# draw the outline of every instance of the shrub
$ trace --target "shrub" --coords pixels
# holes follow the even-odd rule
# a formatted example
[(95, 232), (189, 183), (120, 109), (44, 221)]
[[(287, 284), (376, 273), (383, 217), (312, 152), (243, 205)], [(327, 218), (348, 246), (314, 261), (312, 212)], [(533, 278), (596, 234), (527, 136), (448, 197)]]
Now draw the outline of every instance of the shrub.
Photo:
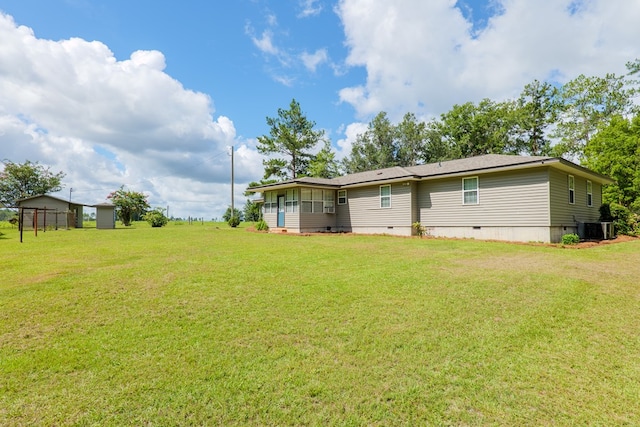
[(162, 227), (168, 223), (168, 218), (164, 214), (164, 209), (157, 208), (144, 214), (143, 219), (149, 223), (153, 227)]
[(256, 223), (255, 229), (259, 231), (268, 231), (269, 229), (269, 227), (267, 223), (262, 219)]
[(419, 222), (416, 222), (412, 224), (413, 227), (416, 231), (417, 236), (421, 237), (425, 235), (426, 233), (426, 227), (424, 226)]
[(574, 233), (569, 233), (571, 234), (564, 234), (562, 237), (562, 244), (567, 245), (574, 245), (579, 243), (580, 239), (578, 235)]
[(227, 222), (228, 222), (229, 226), (233, 228), (237, 227), (240, 223), (240, 219), (239, 216), (231, 216)]

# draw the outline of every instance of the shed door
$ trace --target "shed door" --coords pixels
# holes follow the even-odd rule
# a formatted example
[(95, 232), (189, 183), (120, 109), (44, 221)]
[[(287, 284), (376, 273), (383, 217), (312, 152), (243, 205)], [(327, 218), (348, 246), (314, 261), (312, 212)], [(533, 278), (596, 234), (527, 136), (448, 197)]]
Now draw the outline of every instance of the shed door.
[(277, 223), (277, 227), (284, 227), (285, 225), (285, 196), (279, 196), (278, 199), (278, 210)]

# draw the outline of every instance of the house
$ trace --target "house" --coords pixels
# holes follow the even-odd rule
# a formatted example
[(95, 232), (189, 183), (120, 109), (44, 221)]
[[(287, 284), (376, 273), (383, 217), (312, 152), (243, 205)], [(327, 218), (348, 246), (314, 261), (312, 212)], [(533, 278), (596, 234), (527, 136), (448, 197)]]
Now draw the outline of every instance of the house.
[(431, 236), (522, 241), (559, 242), (563, 234), (585, 232), (585, 224), (598, 223), (602, 197), (602, 185), (613, 183), (611, 179), (561, 158), (489, 154), (475, 157), (409, 167), (395, 167), (352, 174), (330, 179), (305, 177), (249, 188), (250, 192), (260, 192), (263, 196), (263, 217), (271, 229), (297, 233), (329, 231), (409, 236), (415, 233), (414, 223), (419, 222)]
[(23, 222), (29, 228), (33, 227), (37, 223), (38, 228), (44, 229), (48, 227), (55, 228), (83, 228), (83, 207), (96, 207), (96, 220), (97, 228), (115, 228), (115, 223), (114, 216), (115, 206), (110, 203), (104, 203), (96, 205), (86, 205), (74, 202), (49, 195), (39, 195), (21, 199), (16, 202), (16, 207), (22, 210)]

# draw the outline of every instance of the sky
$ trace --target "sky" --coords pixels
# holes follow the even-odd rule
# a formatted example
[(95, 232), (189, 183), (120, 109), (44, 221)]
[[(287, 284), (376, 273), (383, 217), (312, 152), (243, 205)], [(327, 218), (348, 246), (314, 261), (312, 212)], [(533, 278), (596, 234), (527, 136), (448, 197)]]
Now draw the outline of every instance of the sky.
[(226, 0), (193, 0), (182, 2), (145, 0), (0, 0), (0, 160), (36, 162), (65, 173), (62, 191), (53, 195), (85, 204), (103, 203), (109, 193), (121, 187), (146, 194), (152, 207), (169, 208), (170, 217), (220, 218), (231, 202), (231, 146), (234, 154), (234, 203), (241, 208), (247, 198), (243, 195), (248, 183), (263, 178), (263, 156), (256, 151), (257, 137), (269, 133), (265, 117), (276, 117), (279, 108), (287, 109), (295, 98), (305, 114), (330, 140), (339, 160), (349, 155), (352, 143), (375, 115), (384, 110), (395, 123), (408, 111), (425, 121), (450, 110), (453, 105), (489, 98), (496, 101), (518, 97), (525, 85), (536, 79), (560, 85), (581, 75), (602, 77), (607, 73), (625, 74), (625, 63), (640, 58), (640, 1), (632, 0)]

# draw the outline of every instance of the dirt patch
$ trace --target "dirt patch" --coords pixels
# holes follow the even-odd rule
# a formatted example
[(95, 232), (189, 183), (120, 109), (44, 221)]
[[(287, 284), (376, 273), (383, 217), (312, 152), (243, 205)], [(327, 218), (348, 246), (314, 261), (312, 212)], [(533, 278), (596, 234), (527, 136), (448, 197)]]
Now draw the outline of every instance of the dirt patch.
[(638, 240), (638, 237), (623, 235), (618, 235), (615, 239), (595, 241), (583, 241), (575, 245), (562, 245), (560, 246), (571, 248), (576, 248), (578, 249), (595, 247), (609, 244), (613, 244), (626, 242)]

